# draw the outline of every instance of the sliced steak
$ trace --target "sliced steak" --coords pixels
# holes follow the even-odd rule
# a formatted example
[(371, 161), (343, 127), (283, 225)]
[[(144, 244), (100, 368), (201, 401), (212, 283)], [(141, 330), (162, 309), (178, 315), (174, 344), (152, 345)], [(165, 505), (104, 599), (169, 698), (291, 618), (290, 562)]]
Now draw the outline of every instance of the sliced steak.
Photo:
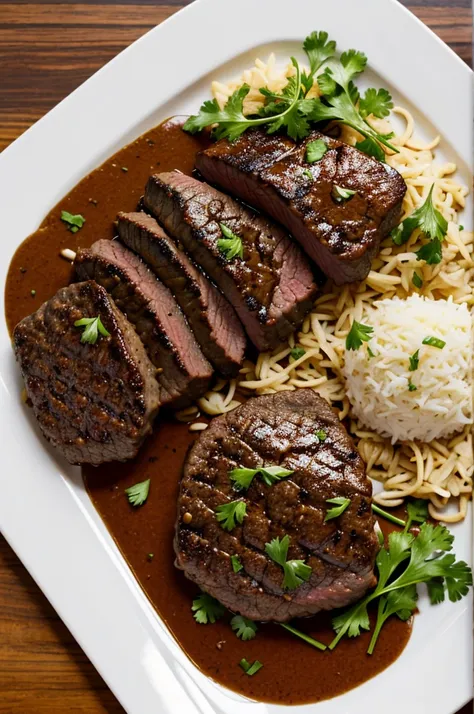
[[(15, 329), (13, 339), (15, 353), (25, 381), (26, 391), (44, 436), (73, 464), (87, 463), (97, 465), (107, 461), (131, 459), (135, 456), (144, 438), (149, 433), (159, 405), (159, 389), (154, 376), (155, 371), (136, 332), (102, 287), (91, 281), (72, 285), (61, 290), (33, 314), (22, 320)], [(76, 327), (74, 323), (83, 318), (98, 317), (110, 335), (106, 337), (99, 334), (95, 344), (81, 343), (84, 328)]]
[(119, 213), (118, 218), (118, 232), (121, 239), (127, 246), (139, 254), (163, 283), (171, 291), (180, 307), (185, 314), (204, 355), (224, 377), (232, 377), (237, 374), (243, 361), (246, 342), (245, 334), (234, 310), (228, 301), (192, 263), (184, 252), (179, 250), (174, 243), (158, 224), (154, 218), (145, 213)]
[(79, 249), (74, 263), (79, 279), (92, 278), (107, 290), (135, 328), (157, 370), (157, 379), (161, 388), (160, 401), (161, 405), (170, 404), (175, 408), (181, 408), (202, 395), (207, 390), (213, 369), (203, 355), (187, 322), (169, 290), (155, 276), (140, 258), (117, 241), (99, 240), (89, 250)]
[[(214, 420), (193, 446), (186, 460), (180, 489), (175, 540), (176, 564), (188, 577), (230, 609), (254, 620), (286, 620), (344, 606), (360, 598), (376, 582), (373, 570), (377, 546), (371, 503), (372, 488), (362, 461), (345, 429), (326, 402), (309, 388), (252, 398), (245, 404)], [(302, 559), (313, 569), (309, 580), (296, 589), (283, 591), (283, 569), (265, 553), (265, 543), (289, 535), (290, 544), (287, 559)], [(256, 475), (248, 491), (235, 491), (228, 473), (235, 468), (256, 468), (264, 466), (278, 465), (294, 473), (269, 487)], [(242, 523), (228, 532), (217, 521), (215, 511), (218, 506), (237, 499), (246, 501), (246, 514)], [(327, 498), (348, 497), (351, 503), (341, 516), (324, 522), (328, 509)], [(243, 568), (235, 574), (230, 558), (237, 555)], [(315, 435), (321, 429), (327, 434), (324, 442)]]
[[(287, 137), (266, 134), (264, 130), (255, 129), (246, 133), (232, 143), (222, 139), (197, 156), (196, 166), (205, 178), (266, 213), (286, 227), (307, 253), (320, 267), (324, 273), (338, 284), (363, 280), (370, 271), (371, 262), (378, 251), (381, 240), (399, 221), (406, 184), (397, 171), (338, 140), (314, 132), (305, 140), (297, 144)], [(311, 164), (306, 161), (307, 144), (317, 139), (323, 140), (329, 148), (321, 159)], [(335, 186), (357, 192), (347, 200), (341, 200), (336, 192)]]
[[(146, 187), (144, 203), (169, 233), (181, 242), (187, 252), (211, 277), (234, 307), (250, 338), (259, 350), (271, 349), (295, 330), (311, 307), (315, 292), (310, 266), (301, 252), (281, 228), (258, 216), (232, 199), (207, 185), (181, 173), (165, 173), (150, 177)], [(243, 258), (236, 256), (228, 261), (218, 245), (218, 241), (224, 238), (220, 224), (223, 224), (242, 240)]]

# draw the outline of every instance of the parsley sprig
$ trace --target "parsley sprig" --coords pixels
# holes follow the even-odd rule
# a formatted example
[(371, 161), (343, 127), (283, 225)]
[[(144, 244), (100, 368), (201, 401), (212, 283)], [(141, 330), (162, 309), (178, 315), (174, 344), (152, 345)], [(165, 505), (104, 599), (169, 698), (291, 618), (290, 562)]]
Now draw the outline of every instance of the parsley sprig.
[(227, 261), (231, 261), (235, 257), (243, 258), (243, 244), (241, 238), (230, 230), (224, 223), (219, 223), (224, 238), (218, 239), (217, 244), (218, 249), (223, 255)]
[(245, 501), (237, 500), (218, 506), (216, 509), (216, 518), (224, 530), (231, 531), (238, 524), (242, 524), (243, 520), (246, 515), (246, 509), (247, 507)]
[(334, 507), (329, 509), (326, 514), (324, 521), (325, 522), (338, 517), (343, 514), (346, 509), (347, 509), (351, 502), (350, 498), (340, 497), (334, 497), (336, 498), (327, 499), (326, 503), (330, 504), (334, 504)]
[(361, 347), (363, 342), (369, 342), (375, 329), (371, 326), (362, 324), (354, 320), (350, 330), (346, 338), (346, 350), (356, 350)]
[(246, 468), (235, 468), (229, 472), (229, 477), (234, 484), (235, 490), (245, 490), (249, 488), (255, 476), (259, 475), (267, 486), (272, 486), (280, 480), (286, 478), (295, 472), (292, 470), (285, 469), (279, 466), (266, 466), (254, 469)]
[(254, 638), (257, 631), (257, 627), (256, 623), (249, 619), (245, 617), (240, 615), (236, 615), (231, 619), (230, 624), (232, 629), (236, 634), (239, 639), (246, 641)]
[(289, 536), (285, 535), (281, 540), (278, 537), (265, 544), (265, 550), (271, 559), (283, 568), (284, 576), (282, 587), (284, 589), (293, 590), (309, 580), (312, 572), (312, 568), (305, 564), (303, 560), (291, 560), (287, 561), (287, 557), (289, 545)]
[(125, 490), (125, 494), (126, 494), (130, 504), (135, 507), (142, 506), (147, 500), (149, 493), (151, 479), (146, 480), (135, 484)]
[(214, 598), (208, 594), (203, 592), (198, 597), (193, 600), (192, 607), (193, 615), (196, 621), (200, 624), (213, 624), (224, 615), (226, 608)]
[[(184, 130), (194, 134), (206, 127), (214, 126), (213, 134), (216, 139), (226, 138), (233, 141), (249, 128), (265, 125), (268, 134), (283, 130), (295, 141), (307, 137), (314, 126), (336, 120), (357, 130), (364, 138), (356, 147), (382, 161), (386, 158), (381, 145), (395, 152), (399, 151), (388, 142), (389, 136), (378, 132), (366, 121), (369, 114), (381, 118), (386, 117), (393, 106), (392, 98), (386, 89), (368, 89), (362, 98), (353, 80), (365, 70), (367, 63), (367, 56), (351, 48), (336, 59), (336, 43), (328, 38), (328, 34), (322, 31), (311, 33), (304, 41), (303, 48), (307, 56), (310, 68), (309, 72), (302, 71), (296, 59), (291, 58), (295, 73), (280, 93), (272, 92), (266, 88), (259, 89), (266, 100), (258, 115), (244, 116), (243, 103), (250, 90), (249, 84), (244, 84), (235, 90), (221, 110), (216, 99), (205, 101), (198, 114), (190, 117), (184, 124)], [(316, 81), (322, 96), (309, 98), (308, 94)], [(314, 153), (314, 146), (306, 157), (309, 162), (322, 151)]]
[[(394, 243), (399, 246), (404, 244), (409, 240), (415, 229), (419, 228), (424, 237), (429, 241), (418, 250), (416, 254), (418, 260), (424, 260), (427, 264), (431, 265), (440, 263), (442, 258), (442, 242), (447, 234), (448, 224), (444, 217), (434, 206), (432, 198), (434, 182), (424, 203), (420, 206), (392, 231), (391, 235)], [(421, 279), (417, 276), (418, 282)]]
[[(421, 583), (426, 584), (432, 605), (442, 602), (447, 594), (452, 603), (466, 595), (472, 583), (472, 573), (468, 565), (462, 561), (456, 561), (455, 555), (450, 553), (454, 538), (444, 526), (423, 522), (417, 538), (406, 530), (399, 532), (394, 532), (389, 535), (389, 548), (382, 547), (377, 556), (376, 563), (378, 574), (378, 583), (376, 589), (345, 612), (333, 619), (333, 626), (337, 633), (329, 648), (333, 649), (344, 636), (355, 637), (360, 635), (362, 630), (370, 630), (370, 623), (367, 607), (370, 602), (379, 599), (376, 624), (368, 650), (372, 655), (383, 624), (390, 615), (395, 614), (401, 619), (408, 619), (416, 608), (417, 595), (416, 586)], [(416, 515), (421, 516), (417, 510)]]
[(81, 343), (90, 344), (96, 344), (99, 334), (104, 337), (108, 337), (111, 335), (104, 326), (99, 316), (95, 317), (89, 318), (82, 318), (74, 322), (74, 327), (85, 327), (81, 336)]

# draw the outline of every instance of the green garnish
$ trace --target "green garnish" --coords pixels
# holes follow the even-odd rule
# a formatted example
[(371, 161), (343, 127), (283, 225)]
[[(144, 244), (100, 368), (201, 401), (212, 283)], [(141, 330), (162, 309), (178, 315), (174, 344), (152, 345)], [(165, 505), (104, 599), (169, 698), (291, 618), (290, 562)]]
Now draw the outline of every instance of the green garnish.
[(423, 286), (423, 279), (417, 274), (419, 273), (414, 272), (412, 279), (413, 284), (419, 289)]
[(241, 500), (237, 500), (218, 506), (215, 512), (218, 521), (224, 530), (231, 531), (238, 524), (242, 524), (243, 520), (246, 515), (246, 503)]
[(410, 380), (408, 384), (408, 390), (411, 392), (416, 391), (418, 389)]
[(346, 201), (350, 199), (354, 195), (356, 194), (356, 191), (341, 187), (337, 185), (333, 185), (332, 194), (333, 198), (338, 202)]
[(446, 344), (446, 342), (441, 339), (437, 338), (433, 336), (427, 336), (422, 340), (422, 344), (431, 346), (435, 347), (439, 349), (443, 349)]
[(294, 628), (290, 625), (286, 623), (280, 623), (281, 627), (282, 627), (296, 636), (300, 638), (309, 644), (318, 649), (323, 651), (327, 649), (327, 646), (320, 642), (312, 638), (306, 634)]
[(243, 468), (236, 468), (229, 472), (229, 477), (234, 483), (234, 488), (238, 490), (245, 490), (249, 488), (255, 476), (259, 473), (266, 486), (272, 486), (278, 481), (289, 476), (293, 473), (293, 470), (285, 469), (279, 466), (266, 466), (255, 469)]
[(152, 561), (154, 557), (154, 553), (148, 553), (147, 555), (147, 559), (148, 561)]
[(231, 556), (230, 556), (233, 572), (236, 573), (240, 572), (243, 568), (243, 567), (239, 558), (237, 555), (233, 555)]
[(33, 288), (30, 292), (30, 293), (33, 298), (36, 294), (36, 290), (34, 289)]
[(423, 260), (429, 265), (441, 263), (442, 255), (442, 248), (441, 243), (444, 239), (447, 233), (448, 223), (441, 213), (433, 207), (432, 196), (434, 184), (432, 185), (425, 202), (392, 231), (391, 235), (394, 243), (399, 246), (405, 244), (409, 239), (416, 228), (419, 228), (425, 237), (430, 241), (421, 248), (417, 253), (417, 260)]
[(374, 329), (372, 326), (365, 325), (354, 320), (349, 333), (346, 338), (346, 350), (356, 350), (360, 348), (363, 342), (368, 342), (372, 337)]
[(369, 359), (375, 357), (375, 354), (372, 350), (368, 344), (367, 346), (367, 352), (369, 356)]
[(306, 354), (306, 350), (300, 347), (296, 347), (291, 349), (290, 354), (293, 359), (296, 360), (300, 358)]
[(308, 180), (313, 181), (314, 179), (313, 175), (309, 169), (304, 169), (302, 173)]
[(463, 225), (459, 225), (459, 231), (463, 231), (464, 230), (464, 226)]
[(334, 497), (336, 498), (326, 499), (326, 503), (335, 505), (335, 507), (328, 510), (325, 517), (324, 522), (326, 522), (330, 520), (338, 517), (343, 514), (346, 509), (347, 509), (351, 502), (350, 498), (340, 497)]
[(225, 614), (225, 607), (214, 598), (203, 592), (195, 599), (193, 601), (191, 609), (194, 613), (195, 620), (200, 624), (213, 624)]
[(251, 665), (244, 657), (240, 662), (239, 665), (248, 676), (252, 676), (258, 672), (263, 666), (263, 664), (257, 660)]
[(228, 262), (237, 256), (242, 259), (243, 257), (243, 246), (241, 238), (232, 232), (224, 223), (219, 223), (222, 232), (225, 237), (221, 239), (218, 239), (217, 244), (218, 249), (224, 256)]
[(130, 504), (135, 507), (142, 506), (146, 501), (148, 497), (150, 486), (150, 479), (146, 480), (133, 485), (125, 490), (125, 494), (126, 494)]
[(245, 617), (240, 615), (235, 615), (231, 620), (230, 624), (232, 629), (236, 634), (238, 638), (244, 641), (247, 641), (254, 638), (256, 634), (257, 628), (256, 623), (249, 619)]
[[(309, 73), (302, 72), (296, 59), (292, 56), (291, 61), (295, 69), (295, 76), (290, 78), (281, 93), (272, 92), (265, 88), (259, 89), (266, 102), (257, 115), (245, 116), (243, 112), (243, 103), (250, 90), (249, 85), (243, 84), (231, 96), (221, 110), (216, 99), (203, 103), (198, 114), (189, 118), (184, 125), (184, 130), (195, 133), (206, 127), (216, 125), (213, 131), (215, 139), (227, 138), (232, 142), (249, 128), (265, 125), (268, 133), (273, 133), (282, 129), (295, 141), (307, 137), (311, 132), (313, 125), (337, 120), (355, 129), (365, 137), (358, 148), (383, 161), (385, 156), (380, 144), (398, 153), (397, 149), (388, 142), (388, 135), (378, 133), (365, 119), (369, 112), (384, 118), (392, 107), (392, 99), (387, 90), (368, 89), (361, 99), (353, 79), (366, 68), (367, 59), (364, 54), (352, 49), (343, 53), (339, 60), (335, 57), (336, 43), (328, 38), (327, 32), (313, 32), (304, 40), (303, 48), (307, 55), (310, 67)], [(310, 99), (306, 97), (316, 81), (315, 74), (326, 64), (324, 71), (318, 75), (317, 80), (322, 96)], [(356, 106), (360, 99), (359, 110)]]
[(419, 365), (419, 349), (417, 349), (409, 358), (409, 371), (415, 371), (418, 369)]
[(333, 650), (343, 636), (355, 637), (360, 635), (362, 630), (370, 630), (370, 624), (367, 607), (370, 602), (379, 599), (376, 626), (367, 652), (372, 654), (383, 624), (390, 615), (395, 614), (402, 620), (408, 619), (416, 608), (417, 600), (416, 584), (423, 583), (427, 585), (431, 603), (435, 604), (443, 601), (447, 593), (450, 600), (455, 603), (468, 593), (472, 580), (472, 571), (465, 562), (456, 560), (454, 555), (446, 552), (451, 550), (454, 538), (443, 525), (434, 526), (424, 521), (417, 537), (405, 531), (391, 533), (388, 538), (389, 548), (382, 547), (377, 556), (378, 583), (375, 590), (345, 612), (333, 619), (333, 626), (337, 634), (329, 648)]
[(428, 502), (423, 499), (413, 499), (408, 502), (407, 507), (407, 511), (408, 517), (405, 526), (405, 530), (408, 532), (413, 523), (423, 523), (429, 518)]
[(127, 171), (128, 173), (128, 168), (124, 166), (120, 168), (122, 169), (121, 170), (126, 173)]
[(402, 527), (406, 525), (405, 521), (399, 518), (384, 510), (375, 504), (373, 502), (372, 507), (372, 511), (378, 515), (393, 523)]
[(327, 437), (327, 433), (323, 430), (319, 430), (315, 432), (315, 435), (320, 442), (324, 442), (325, 441)]
[(76, 233), (80, 229), (81, 229), (86, 220), (82, 215), (78, 214), (72, 214), (66, 211), (62, 210), (61, 213), (61, 220), (67, 224), (69, 229), (72, 233)]
[(284, 589), (293, 590), (297, 588), (304, 582), (308, 581), (312, 572), (312, 568), (305, 564), (303, 560), (293, 560), (287, 561), (287, 557), (289, 545), (289, 536), (285, 535), (281, 540), (278, 537), (265, 544), (265, 550), (271, 559), (283, 568), (284, 576), (282, 587)]
[(74, 327), (85, 327), (85, 328), (81, 336), (81, 343), (95, 344), (98, 338), (99, 334), (105, 337), (109, 337), (110, 333), (105, 328), (99, 316), (92, 318), (83, 318), (74, 322)]
[(322, 139), (318, 139), (308, 143), (306, 149), (306, 161), (311, 164), (312, 164), (320, 160), (328, 150), (326, 143)]

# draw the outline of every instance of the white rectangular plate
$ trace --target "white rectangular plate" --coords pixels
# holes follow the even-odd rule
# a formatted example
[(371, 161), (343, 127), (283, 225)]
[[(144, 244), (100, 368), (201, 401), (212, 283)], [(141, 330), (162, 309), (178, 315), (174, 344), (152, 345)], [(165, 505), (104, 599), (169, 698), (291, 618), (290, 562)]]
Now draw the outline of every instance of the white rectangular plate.
[[(300, 55), (303, 38), (313, 29), (327, 30), (341, 50), (356, 47), (369, 55), (368, 81), (392, 90), (396, 102), (412, 108), (422, 135), (443, 134), (444, 156), (458, 163), (462, 180), (470, 185), (472, 107), (470, 71), (439, 39), (394, 0), (333, 0), (325, 3), (306, 0), (198, 0), (127, 48), (0, 155), (0, 213), (3, 222), (0, 261), (2, 283), (15, 249), (65, 193), (113, 152), (172, 114), (193, 112), (209, 93), (209, 77), (229, 77), (272, 49), (286, 58), (291, 52)], [(0, 326), (0, 432), (2, 436), (2, 466), (0, 474), (0, 525), (3, 533), (129, 714), (206, 713), (244, 714), (248, 711), (275, 714), (281, 707), (248, 701), (204, 677), (180, 650), (145, 597), (85, 493), (78, 470), (67, 465), (45, 444), (30, 413), (20, 402), (21, 384), (3, 319)], [(431, 608), (423, 599), (412, 637), (404, 653), (388, 670), (356, 689), (331, 701), (294, 708), (306, 714), (364, 713), (384, 710), (384, 714), (452, 714), (470, 698), (472, 689), (471, 597)], [(455, 528), (457, 556), (472, 563), (471, 510), (467, 522)]]

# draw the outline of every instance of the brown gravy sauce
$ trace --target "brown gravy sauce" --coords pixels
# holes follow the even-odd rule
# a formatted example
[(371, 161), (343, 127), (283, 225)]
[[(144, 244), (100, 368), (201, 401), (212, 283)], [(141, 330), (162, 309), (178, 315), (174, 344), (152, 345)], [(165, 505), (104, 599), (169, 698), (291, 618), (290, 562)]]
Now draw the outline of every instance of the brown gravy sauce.
[[(191, 603), (199, 589), (174, 567), (173, 538), (179, 480), (185, 453), (196, 437), (187, 426), (165, 417), (158, 420), (155, 430), (135, 460), (125, 464), (115, 463), (97, 468), (83, 468), (84, 481), (94, 504), (146, 594), (182, 648), (202, 672), (231, 689), (253, 699), (284, 704), (301, 704), (328, 699), (358, 686), (386, 668), (402, 653), (411, 633), (411, 625), (391, 617), (383, 629), (373, 656), (366, 655), (371, 633), (366, 633), (355, 639), (343, 639), (333, 652), (316, 650), (274, 624), (259, 625), (257, 637), (244, 643), (230, 630), (228, 615), (213, 625), (200, 625), (192, 618)], [(151, 130), (120, 151), (82, 180), (47, 216), (37, 231), (27, 238), (17, 250), (10, 266), (5, 289), (6, 319), (10, 332), (22, 318), (36, 309), (72, 278), (71, 265), (58, 255), (63, 248), (89, 247), (98, 238), (113, 237), (113, 222), (119, 210), (135, 210), (149, 174), (177, 168), (188, 174), (193, 170), (195, 152), (206, 144), (206, 139), (192, 137), (182, 132), (177, 122), (168, 122)], [(330, 614), (322, 614), (309, 619), (297, 621), (293, 625), (322, 642), (329, 643), (333, 637)], [(149, 499), (142, 508), (132, 509), (124, 494), (124, 488), (151, 477)], [(60, 219), (61, 210), (82, 214), (87, 220), (83, 228), (73, 235)], [(257, 659), (265, 665), (254, 677), (247, 676), (237, 664), (244, 656), (250, 663)]]

